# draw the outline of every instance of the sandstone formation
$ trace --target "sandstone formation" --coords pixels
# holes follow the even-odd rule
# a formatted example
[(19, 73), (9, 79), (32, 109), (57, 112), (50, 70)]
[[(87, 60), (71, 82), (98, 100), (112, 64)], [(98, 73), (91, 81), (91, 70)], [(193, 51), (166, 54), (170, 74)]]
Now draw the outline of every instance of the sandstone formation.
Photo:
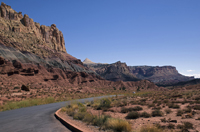
[[(54, 53), (58, 51), (62, 52), (66, 52), (64, 39), (63, 36), (62, 32), (58, 30), (55, 24), (53, 24), (50, 26), (40, 25), (39, 23), (35, 22), (26, 14), (23, 17), (22, 12), (17, 13), (16, 11), (15, 11), (9, 6), (2, 2), (0, 8), (0, 29), (1, 29), (0, 33), (1, 37), (5, 38), (5, 43), (9, 46), (19, 49), (21, 51), (28, 51), (36, 54), (37, 55), (46, 57), (52, 53)], [(7, 43), (6, 38), (10, 38), (8, 42)]]
[(143, 80), (145, 79), (155, 83), (155, 84), (163, 86), (167, 85), (171, 85), (175, 84), (179, 82), (188, 81), (194, 79), (194, 77), (190, 77), (184, 76), (179, 73), (178, 72), (175, 67), (171, 66), (161, 66), (163, 67), (155, 66), (127, 66), (126, 63), (121, 63), (119, 60), (118, 62), (111, 64), (87, 63), (83, 62), (85, 66), (94, 71), (98, 74), (105, 79), (115, 81), (120, 81), (118, 80), (127, 81), (132, 81)]
[(129, 68), (126, 64), (127, 63), (121, 63), (119, 60), (118, 62), (111, 64), (95, 64), (97, 65), (92, 64), (84, 63), (85, 66), (94, 71), (102, 77), (107, 80), (114, 81), (136, 81), (141, 80), (137, 78), (137, 77), (130, 73), (130, 69)]
[(175, 67), (171, 66), (161, 66), (163, 67), (155, 66), (129, 66), (131, 74), (132, 73), (137, 77), (141, 79), (146, 79), (150, 81), (155, 83), (155, 84), (164, 86), (165, 85), (172, 85), (180, 82), (187, 81), (194, 79), (194, 77), (190, 77), (184, 76), (179, 73), (178, 72)]

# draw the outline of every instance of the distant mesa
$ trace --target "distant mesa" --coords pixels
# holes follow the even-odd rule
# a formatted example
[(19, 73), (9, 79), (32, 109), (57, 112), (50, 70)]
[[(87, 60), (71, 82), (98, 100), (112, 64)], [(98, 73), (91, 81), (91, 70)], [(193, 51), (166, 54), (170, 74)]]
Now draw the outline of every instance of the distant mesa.
[(105, 64), (99, 63), (95, 65), (92, 63), (84, 63), (84, 67), (85, 66), (94, 71), (98, 74), (103, 78), (107, 80), (114, 81), (120, 81), (118, 80), (127, 81), (146, 80), (148, 80), (158, 85), (164, 86), (168, 85), (172, 85), (180, 82), (189, 81), (194, 79), (194, 77), (189, 77), (179, 74), (175, 67), (171, 66), (160, 66), (162, 67), (156, 66), (127, 66), (126, 63), (123, 63), (119, 61), (118, 62), (111, 64)]

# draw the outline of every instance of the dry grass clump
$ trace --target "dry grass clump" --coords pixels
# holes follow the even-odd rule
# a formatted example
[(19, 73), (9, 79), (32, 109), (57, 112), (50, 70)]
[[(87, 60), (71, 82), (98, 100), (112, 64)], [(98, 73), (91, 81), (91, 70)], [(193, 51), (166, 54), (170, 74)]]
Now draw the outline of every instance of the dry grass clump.
[(111, 129), (117, 132), (131, 132), (132, 129), (131, 126), (127, 121), (119, 119), (111, 118), (109, 118), (109, 120), (108, 118), (105, 124), (105, 125), (107, 129)]
[(144, 126), (138, 131), (141, 132), (163, 132), (163, 130), (155, 126)]

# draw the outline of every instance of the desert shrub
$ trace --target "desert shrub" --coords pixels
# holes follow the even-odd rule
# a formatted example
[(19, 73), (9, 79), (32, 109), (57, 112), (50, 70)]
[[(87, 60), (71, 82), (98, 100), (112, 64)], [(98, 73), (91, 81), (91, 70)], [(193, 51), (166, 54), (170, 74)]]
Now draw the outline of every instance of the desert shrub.
[(107, 109), (111, 107), (111, 101), (109, 99), (105, 98), (106, 99), (101, 99), (100, 102), (99, 106), (96, 108), (99, 110), (103, 109)]
[(121, 131), (126, 132), (131, 132), (131, 128), (132, 130), (131, 126), (127, 121), (119, 119), (112, 118), (108, 118), (105, 124), (105, 125), (107, 129), (111, 129), (115, 131), (116, 132), (123, 132)]
[(156, 106), (151, 109), (153, 110), (160, 110), (162, 108), (160, 106), (156, 107)]
[(153, 104), (148, 104), (148, 108), (155, 107), (155, 104), (151, 103)]
[(136, 107), (131, 107), (127, 108), (123, 107), (121, 109), (121, 113), (127, 113), (133, 111), (138, 111), (143, 110), (143, 108), (139, 106), (134, 106)]
[(167, 127), (169, 129), (174, 129), (175, 127), (175, 125), (170, 123), (169, 123)]
[(163, 130), (162, 129), (155, 126), (145, 126), (141, 128), (139, 132), (163, 132)]
[(121, 101), (123, 106), (126, 106), (127, 104), (127, 99), (124, 99)]
[(82, 112), (86, 112), (87, 110), (87, 108), (85, 107), (79, 107), (79, 110), (77, 111)]
[(139, 103), (136, 101), (132, 101), (134, 100), (130, 101), (130, 104), (134, 105)]
[(14, 87), (14, 89), (20, 89), (20, 87)]
[(139, 100), (142, 102), (146, 102), (147, 99), (145, 98), (143, 98)]
[(126, 91), (126, 87), (121, 87), (123, 88), (121, 89)]
[(170, 108), (179, 109), (181, 107), (178, 105), (173, 103), (169, 103), (168, 106)]
[(183, 114), (183, 110), (178, 110), (176, 115), (179, 116), (181, 116)]
[(85, 122), (91, 123), (93, 121), (94, 117), (92, 114), (87, 113), (84, 117), (83, 120)]
[(200, 96), (196, 96), (194, 99), (198, 101), (199, 99), (200, 101)]
[(178, 124), (176, 128), (179, 129), (183, 129), (184, 127), (184, 125)]
[(129, 112), (129, 108), (122, 107), (121, 109), (121, 113), (128, 113)]
[(79, 120), (83, 120), (85, 115), (86, 115), (86, 112), (76, 112), (73, 117), (74, 119)]
[(195, 105), (194, 108), (196, 110), (200, 110), (200, 105)]
[(69, 116), (74, 116), (75, 112), (73, 108), (68, 108), (67, 107), (66, 112)]
[(136, 107), (131, 107), (130, 106), (129, 111), (139, 111), (143, 110), (143, 108), (139, 106), (134, 106)]
[(126, 117), (126, 119), (136, 119), (140, 117), (140, 114), (136, 111), (132, 111), (131, 113), (130, 111)]
[(185, 112), (183, 113), (188, 113), (192, 112), (192, 109), (191, 108), (187, 108), (183, 110)]
[(109, 117), (110, 119), (110, 116), (106, 115), (102, 115), (98, 116), (95, 116), (93, 120), (93, 125), (99, 126), (103, 126), (105, 122), (106, 122)]
[(151, 115), (154, 117), (158, 116), (162, 116), (162, 112), (159, 110), (155, 110), (151, 112), (153, 113)]
[(66, 107), (62, 107), (61, 110), (61, 112), (66, 112), (67, 110), (67, 108)]
[(154, 104), (158, 102), (158, 100), (156, 98), (153, 102)]
[(187, 129), (193, 129), (193, 124), (189, 122), (184, 122), (184, 128)]
[(172, 112), (171, 109), (165, 109), (166, 114), (168, 114)]
[(162, 102), (167, 103), (169, 102), (169, 100), (165, 100)]
[(144, 112), (141, 113), (140, 116), (146, 118), (148, 118), (152, 116), (148, 113), (144, 111)]
[(162, 118), (161, 120), (160, 118), (161, 122), (165, 122), (163, 123), (167, 122), (166, 118)]

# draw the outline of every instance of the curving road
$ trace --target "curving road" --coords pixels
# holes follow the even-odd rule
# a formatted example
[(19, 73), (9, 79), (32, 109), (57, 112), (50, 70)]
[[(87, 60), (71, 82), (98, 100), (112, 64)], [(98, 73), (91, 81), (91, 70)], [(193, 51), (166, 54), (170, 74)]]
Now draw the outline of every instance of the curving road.
[[(0, 132), (72, 132), (64, 126), (55, 118), (54, 114), (57, 110), (63, 106), (67, 106), (65, 105), (68, 104), (72, 101), (66, 101), (64, 102), (54, 103), (50, 104), (35, 106), (13, 110), (8, 111), (0, 112)], [(78, 101), (83, 102), (87, 100), (87, 101), (91, 101), (94, 99), (92, 98), (88, 98), (84, 99), (75, 100)], [(99, 97), (94, 97), (97, 98), (104, 98), (109, 96), (101, 96)], [(116, 95), (111, 95), (108, 97), (114, 96)]]

